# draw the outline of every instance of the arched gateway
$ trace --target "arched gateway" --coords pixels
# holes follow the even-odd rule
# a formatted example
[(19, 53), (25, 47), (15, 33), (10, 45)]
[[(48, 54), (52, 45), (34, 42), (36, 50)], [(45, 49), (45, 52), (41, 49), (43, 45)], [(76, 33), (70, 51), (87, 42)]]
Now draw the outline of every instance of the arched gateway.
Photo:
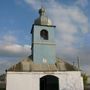
[(40, 78), (40, 90), (59, 90), (59, 81), (58, 77), (50, 75), (47, 75)]

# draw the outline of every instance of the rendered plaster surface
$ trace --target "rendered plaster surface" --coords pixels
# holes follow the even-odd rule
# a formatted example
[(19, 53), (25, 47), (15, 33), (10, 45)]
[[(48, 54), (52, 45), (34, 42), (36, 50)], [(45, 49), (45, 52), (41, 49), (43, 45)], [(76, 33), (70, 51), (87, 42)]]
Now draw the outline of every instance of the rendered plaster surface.
[(81, 73), (78, 71), (73, 71), (69, 72), (7, 72), (7, 77), (6, 82), (7, 80), (6, 86), (6, 90), (40, 90), (40, 78), (46, 75), (51, 75), (55, 76), (59, 78), (59, 90), (84, 90), (83, 87), (83, 81), (81, 77)]

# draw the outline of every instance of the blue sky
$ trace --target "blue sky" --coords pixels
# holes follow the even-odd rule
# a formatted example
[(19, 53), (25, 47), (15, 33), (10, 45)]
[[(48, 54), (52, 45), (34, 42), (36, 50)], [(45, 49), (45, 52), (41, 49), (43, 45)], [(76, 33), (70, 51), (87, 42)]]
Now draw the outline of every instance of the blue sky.
[(80, 58), (80, 64), (82, 69), (89, 73), (90, 73), (90, 30), (89, 32), (90, 24), (90, 11), (89, 13), (90, 7), (90, 1), (88, 0), (42, 0), (43, 3), (41, 4), (41, 0), (0, 0), (0, 73), (3, 73), (5, 69), (9, 67), (13, 64), (21, 60), (29, 55), (30, 55), (31, 51), (30, 49), (31, 47), (31, 37), (30, 30), (31, 32), (31, 27), (34, 21), (38, 16), (38, 10), (41, 6), (42, 5), (46, 8), (47, 15), (51, 20), (54, 26), (55, 24), (57, 28), (56, 29), (55, 37), (57, 46), (56, 47), (56, 52), (57, 56), (63, 59), (68, 62), (72, 63), (74, 60), (76, 66), (77, 64), (77, 62), (76, 57), (79, 56)]

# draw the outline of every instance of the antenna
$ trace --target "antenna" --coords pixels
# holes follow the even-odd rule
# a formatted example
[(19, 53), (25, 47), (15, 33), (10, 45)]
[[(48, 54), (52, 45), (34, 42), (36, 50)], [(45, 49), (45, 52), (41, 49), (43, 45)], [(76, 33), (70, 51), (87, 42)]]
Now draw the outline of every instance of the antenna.
[(78, 56), (77, 57), (77, 58), (78, 70), (80, 70), (80, 60)]
[(75, 66), (75, 62), (73, 60), (73, 66)]

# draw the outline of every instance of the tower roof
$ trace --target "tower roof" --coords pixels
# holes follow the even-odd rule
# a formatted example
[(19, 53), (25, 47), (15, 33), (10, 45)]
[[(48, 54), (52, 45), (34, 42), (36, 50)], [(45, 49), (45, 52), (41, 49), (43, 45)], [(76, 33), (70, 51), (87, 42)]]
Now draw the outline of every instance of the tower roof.
[(45, 15), (45, 8), (41, 7), (43, 8), (39, 9), (39, 16), (34, 22), (34, 24), (39, 25), (49, 25), (47, 26), (52, 25), (52, 23), (50, 19)]

